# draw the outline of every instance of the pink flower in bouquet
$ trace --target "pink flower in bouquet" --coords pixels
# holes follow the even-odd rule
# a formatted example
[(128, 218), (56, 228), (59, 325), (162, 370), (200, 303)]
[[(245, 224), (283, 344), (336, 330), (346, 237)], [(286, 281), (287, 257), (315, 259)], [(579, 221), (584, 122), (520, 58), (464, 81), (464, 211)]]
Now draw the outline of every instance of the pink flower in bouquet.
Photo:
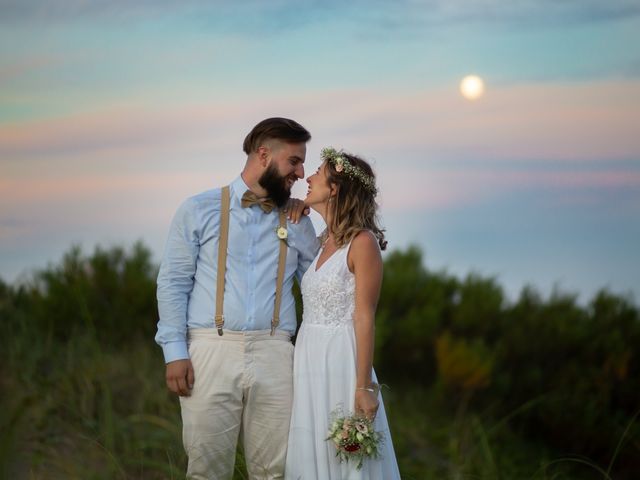
[(367, 434), (368, 433), (368, 429), (366, 425), (362, 422), (356, 422), (355, 425), (357, 431), (363, 434)]

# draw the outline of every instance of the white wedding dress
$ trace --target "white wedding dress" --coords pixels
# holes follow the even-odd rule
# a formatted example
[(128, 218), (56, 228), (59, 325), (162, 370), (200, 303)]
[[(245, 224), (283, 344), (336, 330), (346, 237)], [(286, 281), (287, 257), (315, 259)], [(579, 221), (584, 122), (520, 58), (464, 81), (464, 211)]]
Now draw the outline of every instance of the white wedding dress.
[[(366, 458), (362, 469), (358, 471), (352, 461), (340, 463), (334, 444), (326, 440), (332, 411), (341, 406), (345, 414), (353, 414), (356, 383), (356, 343), (353, 322), (355, 303), (355, 278), (347, 266), (348, 245), (332, 254), (316, 271), (319, 254), (304, 275), (301, 284), (304, 313), (295, 348), (294, 361), (294, 395), (285, 472), (285, 479), (292, 480), (393, 480), (400, 477), (382, 399), (374, 422), (374, 429), (382, 433), (383, 441), (378, 459)], [(375, 371), (371, 376), (376, 382)]]

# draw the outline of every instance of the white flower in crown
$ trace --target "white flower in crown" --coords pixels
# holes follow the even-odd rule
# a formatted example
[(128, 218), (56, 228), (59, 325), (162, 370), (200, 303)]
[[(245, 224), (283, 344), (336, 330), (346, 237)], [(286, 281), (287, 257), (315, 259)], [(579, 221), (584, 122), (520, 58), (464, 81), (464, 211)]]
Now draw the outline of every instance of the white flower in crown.
[(359, 182), (371, 193), (375, 196), (377, 192), (374, 178), (366, 173), (359, 167), (353, 164), (339, 152), (331, 147), (322, 148), (321, 157), (332, 165), (337, 173), (341, 173), (343, 172), (351, 178)]
[(283, 227), (280, 227), (276, 229), (276, 231), (277, 237), (281, 240), (286, 240), (288, 237), (288, 233), (287, 229)]

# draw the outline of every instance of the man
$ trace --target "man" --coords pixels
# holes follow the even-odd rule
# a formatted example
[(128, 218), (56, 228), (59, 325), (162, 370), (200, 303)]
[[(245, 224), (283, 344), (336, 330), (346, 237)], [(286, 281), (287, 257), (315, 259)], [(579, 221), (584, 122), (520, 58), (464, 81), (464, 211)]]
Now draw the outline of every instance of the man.
[(300, 279), (320, 248), (309, 217), (303, 217), (299, 223), (287, 223), (281, 211), (289, 198), (292, 185), (304, 175), (304, 164), (310, 133), (292, 119), (271, 118), (258, 123), (245, 139), (243, 149), (248, 156), (243, 171), (229, 186), (228, 190), (217, 188), (187, 199), (178, 210), (173, 220), (158, 277), (158, 307), (160, 316), (156, 341), (162, 346), (166, 364), (167, 387), (180, 396), (183, 425), (183, 442), (189, 459), (187, 477), (194, 479), (232, 479), (238, 437), (242, 440), (250, 478), (283, 478), (292, 394), (292, 370), (293, 348), (290, 339), (296, 328), (295, 304), (291, 291), (294, 274)]

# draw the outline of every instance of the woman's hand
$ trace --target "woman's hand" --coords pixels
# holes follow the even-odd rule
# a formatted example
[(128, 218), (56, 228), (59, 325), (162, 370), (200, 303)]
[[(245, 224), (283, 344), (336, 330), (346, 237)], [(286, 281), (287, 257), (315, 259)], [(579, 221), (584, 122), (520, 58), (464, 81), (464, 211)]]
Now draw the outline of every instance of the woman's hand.
[(309, 215), (310, 211), (309, 207), (305, 205), (303, 201), (299, 199), (290, 198), (287, 203), (285, 207), (285, 211), (288, 219), (292, 224), (298, 224), (303, 215)]
[(357, 389), (355, 393), (354, 413), (357, 415), (363, 415), (373, 421), (377, 412), (379, 406), (379, 402), (377, 392), (372, 392), (368, 390)]

